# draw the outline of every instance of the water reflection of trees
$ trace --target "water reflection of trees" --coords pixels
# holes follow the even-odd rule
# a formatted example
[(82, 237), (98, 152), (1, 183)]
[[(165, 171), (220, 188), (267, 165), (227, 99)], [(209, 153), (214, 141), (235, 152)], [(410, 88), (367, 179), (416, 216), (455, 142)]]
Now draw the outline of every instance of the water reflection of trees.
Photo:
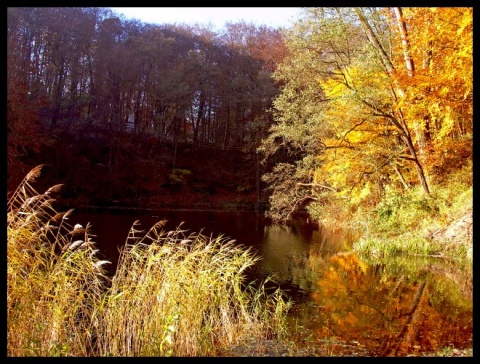
[(357, 255), (351, 252), (334, 254), (327, 259), (318, 255), (310, 255), (308, 263), (318, 275), (316, 290), (312, 294), (313, 299), (318, 305), (315, 313), (321, 323), (315, 330), (317, 338), (335, 337), (344, 342), (359, 342), (366, 346), (373, 355), (391, 356), (414, 355), (436, 350), (446, 346), (462, 347), (471, 344), (472, 334), (472, 305), (471, 296), (463, 289), (459, 289), (457, 283), (425, 264), (415, 275), (410, 272), (404, 274), (390, 274), (386, 264), (369, 264), (361, 261)]
[(303, 327), (298, 333), (298, 341), (315, 340), (319, 345), (331, 345), (332, 340), (344, 344), (341, 353), (345, 356), (345, 351), (369, 353), (376, 356), (417, 356), (451, 346), (458, 348), (472, 347), (472, 300), (473, 290), (471, 270), (460, 268), (443, 260), (423, 257), (405, 256), (369, 259), (361, 258), (352, 251), (352, 238), (333, 230), (320, 229), (313, 232), (307, 241), (287, 227), (266, 227), (261, 253), (263, 258), (260, 264), (264, 272), (275, 273), (276, 278), (284, 282), (290, 282), (311, 294), (312, 300), (299, 302), (294, 308), (296, 323)]

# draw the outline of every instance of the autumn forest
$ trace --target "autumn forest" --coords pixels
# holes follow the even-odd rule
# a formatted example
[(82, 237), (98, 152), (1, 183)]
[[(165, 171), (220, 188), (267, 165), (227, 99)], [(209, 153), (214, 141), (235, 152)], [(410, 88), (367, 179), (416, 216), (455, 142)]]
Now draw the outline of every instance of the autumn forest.
[[(175, 200), (186, 205), (190, 196), (218, 198), (220, 202), (235, 201), (249, 207), (270, 202), (274, 219), (283, 221), (312, 201), (312, 209), (346, 204), (351, 209), (378, 203), (385, 189), (405, 190), (418, 185), (428, 195), (434, 184), (472, 159), (472, 9), (440, 8), (387, 9), (309, 8), (305, 19), (287, 32), (245, 24), (230, 24), (219, 34), (204, 28), (175, 25), (155, 26), (121, 19), (103, 8), (12, 8), (8, 10), (7, 97), (7, 154), (9, 191), (34, 166), (43, 162), (50, 167), (51, 180), (61, 180), (76, 203), (95, 205), (119, 201), (124, 205), (150, 207)], [(162, 202), (157, 195), (175, 196)]]
[[(320, 307), (315, 315), (337, 325), (336, 336), (354, 340), (369, 330), (379, 356), (417, 354), (422, 350), (412, 342), (428, 342), (429, 351), (444, 346), (435, 335), (449, 324), (468, 338), (471, 333), (470, 309), (473, 242), (473, 8), (442, 7), (384, 8), (306, 8), (290, 28), (273, 28), (244, 22), (228, 23), (220, 30), (200, 25), (172, 24), (155, 25), (127, 19), (105, 7), (13, 7), (7, 10), (7, 217), (9, 233), (9, 323), (9, 355), (49, 355), (217, 356), (219, 346), (232, 347), (236, 337), (282, 337), (289, 304), (279, 290), (267, 297), (262, 285), (258, 293), (244, 289), (241, 272), (258, 260), (222, 237), (210, 240), (201, 234), (183, 235), (184, 231), (160, 232), (165, 222), (156, 223), (142, 239), (133, 225), (128, 238), (143, 243), (127, 245), (120, 255), (117, 273), (112, 280), (100, 266), (111, 263), (96, 258), (87, 232), (75, 242), (71, 234), (85, 227), (68, 226), (64, 220), (73, 209), (144, 210), (244, 211), (261, 213), (275, 229), (291, 226), (296, 218), (317, 228), (333, 226), (356, 237), (353, 249), (330, 256), (311, 247), (308, 256), (288, 262), (312, 273), (317, 292), (310, 296)], [(452, 265), (429, 263), (401, 275), (382, 259), (398, 259), (406, 266), (410, 257), (440, 258)], [(464, 327), (440, 312), (449, 300), (461, 302)], [(35, 310), (38, 323), (51, 314), (48, 331), (38, 325), (39, 340), (21, 336), (32, 331), (29, 315)], [(457, 295), (447, 294), (447, 285), (427, 283), (427, 274), (464, 284)], [(187, 302), (180, 311), (178, 297), (187, 289), (199, 307)], [(384, 324), (400, 319), (389, 327), (388, 341), (377, 342)], [(58, 307), (51, 307), (51, 295), (58, 287), (67, 287), (59, 295)], [(337, 300), (347, 305), (338, 315), (332, 307)], [(382, 309), (383, 297), (370, 293), (377, 289), (391, 305)], [(420, 325), (423, 339), (413, 332), (413, 321)], [(82, 255), (74, 258), (76, 243), (84, 247)], [(164, 294), (164, 287), (180, 287), (171, 294)], [(151, 310), (150, 302), (157, 302), (163, 311)], [(318, 335), (332, 335), (327, 324)], [(58, 272), (50, 276), (43, 273), (58, 266)], [(21, 279), (30, 268), (32, 281)], [(66, 321), (77, 331), (61, 329)], [(140, 315), (129, 312), (133, 301)], [(353, 307), (359, 308), (360, 317), (352, 317)], [(367, 305), (351, 292), (361, 292)], [(58, 209), (71, 209), (66, 215), (57, 214)], [(368, 326), (377, 319), (380, 330)], [(139, 327), (145, 328), (144, 336), (136, 334)], [(87, 282), (96, 284), (84, 291)], [(32, 245), (30, 256), (23, 252)]]
[[(181, 188), (196, 196), (212, 196), (226, 188), (230, 196), (240, 193), (240, 200), (256, 202), (256, 150), (272, 122), (272, 117), (268, 112), (279, 89), (271, 75), (287, 51), (278, 30), (231, 23), (222, 35), (197, 27), (166, 25), (162, 27), (121, 20), (105, 8), (14, 8), (8, 14), (8, 187), (13, 187), (34, 164), (48, 163), (52, 179), (64, 182), (68, 192), (67, 197), (75, 197), (80, 204), (107, 204), (119, 199), (123, 205), (153, 207), (166, 202), (158, 199), (156, 195), (171, 195)], [(188, 197), (177, 194), (176, 199), (188, 204)]]

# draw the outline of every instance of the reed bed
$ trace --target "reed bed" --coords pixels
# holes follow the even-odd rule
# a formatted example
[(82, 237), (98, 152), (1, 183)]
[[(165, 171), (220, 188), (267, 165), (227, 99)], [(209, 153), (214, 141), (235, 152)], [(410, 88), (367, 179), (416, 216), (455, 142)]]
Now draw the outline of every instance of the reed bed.
[(40, 174), (40, 165), (28, 174), (7, 202), (7, 356), (215, 356), (218, 350), (254, 338), (281, 337), (285, 334), (286, 316), (290, 304), (279, 289), (267, 294), (265, 282), (255, 287), (245, 280), (245, 271), (260, 259), (247, 249), (222, 236), (215, 238), (182, 230), (180, 225), (175, 231), (163, 231), (164, 222), (160, 221), (145, 233), (139, 230), (139, 222), (133, 223), (123, 248), (113, 277), (108, 277), (103, 267), (110, 262), (99, 259), (89, 226), (69, 225), (68, 220), (73, 210), (58, 214), (52, 205), (54, 194), (61, 186), (54, 186), (41, 195), (32, 188), (32, 183)]
[(7, 203), (7, 355), (12, 356), (41, 356), (86, 355), (91, 352), (92, 338), (94, 334), (92, 323), (94, 309), (101, 300), (107, 278), (102, 268), (103, 262), (97, 258), (95, 244), (90, 238), (89, 227), (71, 226), (67, 221), (72, 212), (57, 213), (52, 205), (54, 194), (60, 189), (61, 185), (54, 186), (42, 194), (38, 194), (31, 185), (40, 174), (41, 165), (31, 171), (22, 182)]

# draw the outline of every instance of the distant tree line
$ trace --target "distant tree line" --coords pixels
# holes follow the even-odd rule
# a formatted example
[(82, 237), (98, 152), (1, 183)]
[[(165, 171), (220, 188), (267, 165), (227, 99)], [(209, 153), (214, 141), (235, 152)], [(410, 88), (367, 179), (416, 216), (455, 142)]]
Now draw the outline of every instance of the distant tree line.
[[(209, 146), (224, 150), (241, 149), (253, 152), (257, 148), (272, 122), (270, 112), (273, 97), (278, 94), (278, 86), (270, 76), (286, 53), (280, 30), (246, 23), (227, 23), (223, 31), (217, 32), (205, 27), (173, 24), (155, 25), (125, 19), (106, 8), (58, 7), (7, 8), (7, 158), (9, 173), (13, 178), (17, 169), (19, 177), (35, 164), (45, 148), (56, 147), (63, 151), (56, 156), (65, 164), (64, 154), (72, 145), (87, 140), (106, 141), (109, 157), (108, 163), (111, 167), (125, 151), (125, 140), (152, 140), (156, 143), (186, 143)], [(152, 154), (146, 153), (145, 158), (152, 158)]]

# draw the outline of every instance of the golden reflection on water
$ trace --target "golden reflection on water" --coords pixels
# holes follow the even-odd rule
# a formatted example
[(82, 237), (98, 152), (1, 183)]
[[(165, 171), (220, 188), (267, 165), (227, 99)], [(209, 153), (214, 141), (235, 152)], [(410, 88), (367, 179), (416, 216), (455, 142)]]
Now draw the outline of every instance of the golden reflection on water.
[(335, 241), (334, 236), (319, 231), (305, 251), (302, 241), (289, 240), (285, 228), (266, 232), (267, 239), (262, 255), (268, 259), (262, 263), (267, 270), (275, 270), (281, 279), (289, 279), (310, 293), (310, 300), (295, 307), (295, 322), (303, 327), (303, 334), (298, 332), (298, 339), (321, 343), (336, 341), (356, 346), (373, 356), (418, 356), (447, 347), (463, 348), (472, 346), (473, 305), (472, 300), (472, 277), (449, 266), (443, 261), (430, 261), (405, 257), (387, 263), (365, 262), (350, 250), (351, 245), (341, 240)]
[[(455, 295), (450, 292), (434, 291), (433, 280), (427, 277), (410, 280), (404, 276), (385, 276), (377, 267), (363, 263), (355, 253), (349, 253), (338, 253), (330, 258), (317, 282), (317, 288), (311, 295), (319, 307), (317, 314), (328, 324), (317, 330), (318, 335), (333, 334), (346, 342), (354, 340), (361, 341), (374, 355), (391, 356), (418, 355), (422, 353), (434, 351), (450, 345), (458, 347), (472, 340), (472, 307), (458, 296), (459, 302), (452, 302), (449, 298)], [(446, 295), (439, 300), (437, 295)], [(451, 311), (444, 310), (448, 305)]]

